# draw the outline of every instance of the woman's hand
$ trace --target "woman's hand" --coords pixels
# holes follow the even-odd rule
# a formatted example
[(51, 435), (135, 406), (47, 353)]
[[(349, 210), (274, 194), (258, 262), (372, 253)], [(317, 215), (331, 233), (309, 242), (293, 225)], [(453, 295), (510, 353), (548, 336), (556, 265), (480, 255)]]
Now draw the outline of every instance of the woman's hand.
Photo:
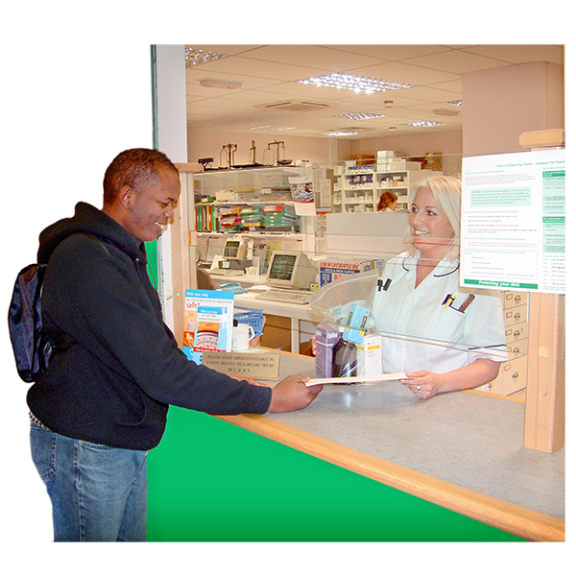
[(423, 399), (427, 399), (441, 392), (441, 375), (425, 370), (413, 372), (406, 375), (407, 379), (401, 379), (400, 382), (407, 386), (415, 395)]
[(424, 370), (406, 374), (407, 378), (399, 380), (405, 385), (416, 395), (423, 399), (427, 399), (439, 393), (448, 392), (478, 387), (492, 381), (498, 375), (499, 367), (499, 363), (486, 358), (479, 358), (469, 365), (441, 374), (436, 373)]

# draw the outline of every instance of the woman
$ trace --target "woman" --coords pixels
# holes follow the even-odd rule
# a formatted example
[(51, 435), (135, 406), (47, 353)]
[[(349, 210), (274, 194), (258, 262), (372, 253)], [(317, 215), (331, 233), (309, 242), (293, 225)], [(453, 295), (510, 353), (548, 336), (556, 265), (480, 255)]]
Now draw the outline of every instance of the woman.
[(377, 330), (382, 334), (383, 372), (404, 372), (408, 377), (401, 382), (419, 397), (428, 398), (439, 393), (478, 387), (491, 381), (498, 375), (499, 362), (506, 360), (503, 312), (500, 296), (497, 292), (459, 288), (459, 254), (461, 183), (456, 178), (437, 176), (420, 183), (410, 194), (409, 232), (405, 242), (407, 251), (388, 261), (376, 291), (372, 310)]
[(398, 196), (394, 192), (385, 191), (380, 197), (377, 209), (378, 212), (386, 212), (395, 211), (397, 207)]

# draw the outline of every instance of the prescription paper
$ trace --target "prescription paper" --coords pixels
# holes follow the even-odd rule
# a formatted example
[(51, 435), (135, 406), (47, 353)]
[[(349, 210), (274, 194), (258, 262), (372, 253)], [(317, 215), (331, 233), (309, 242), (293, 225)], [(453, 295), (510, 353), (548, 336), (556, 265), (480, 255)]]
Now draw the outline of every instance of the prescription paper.
[(307, 386), (337, 384), (358, 383), (365, 384), (403, 379), (407, 378), (406, 373), (389, 373), (387, 374), (365, 376), (336, 377), (332, 378), (317, 378), (309, 380), (306, 384)]

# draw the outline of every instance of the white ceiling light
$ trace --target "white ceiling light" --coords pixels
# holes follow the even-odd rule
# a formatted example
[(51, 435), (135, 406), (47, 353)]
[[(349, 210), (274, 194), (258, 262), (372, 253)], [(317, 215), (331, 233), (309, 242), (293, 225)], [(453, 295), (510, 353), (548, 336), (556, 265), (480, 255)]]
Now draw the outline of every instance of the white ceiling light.
[(463, 105), (463, 101), (461, 100), (457, 100), (453, 101), (448, 101), (444, 102), (444, 104), (452, 106), (456, 106), (459, 107)]
[(322, 135), (327, 136), (334, 137), (343, 136), (347, 136), (354, 135), (358, 134), (358, 131), (333, 131), (331, 132), (327, 132)]
[(185, 48), (185, 63), (186, 67), (191, 67), (209, 62), (220, 59), (228, 57), (227, 54), (218, 53), (199, 49), (195, 49)]
[(428, 121), (414, 121), (416, 122), (411, 122), (403, 123), (404, 126), (421, 127), (428, 127), (435, 126), (444, 125), (448, 124), (446, 122)]
[(334, 117), (356, 120), (363, 120), (377, 118), (387, 116), (384, 114), (377, 114), (361, 112), (351, 113), (337, 115)]
[(281, 127), (265, 125), (263, 126), (259, 126), (250, 128), (250, 130), (256, 131), (269, 132), (287, 131), (292, 130), (295, 128), (293, 127)]
[(204, 87), (209, 87), (223, 89), (236, 89), (241, 88), (243, 83), (240, 81), (230, 80), (224, 79), (208, 78), (204, 78), (199, 81), (200, 85)]
[(412, 85), (365, 77), (349, 74), (333, 73), (328, 75), (319, 77), (312, 77), (308, 79), (298, 81), (299, 83), (310, 84), (318, 86), (345, 89), (368, 94), (389, 90), (396, 90), (402, 88), (410, 88)]

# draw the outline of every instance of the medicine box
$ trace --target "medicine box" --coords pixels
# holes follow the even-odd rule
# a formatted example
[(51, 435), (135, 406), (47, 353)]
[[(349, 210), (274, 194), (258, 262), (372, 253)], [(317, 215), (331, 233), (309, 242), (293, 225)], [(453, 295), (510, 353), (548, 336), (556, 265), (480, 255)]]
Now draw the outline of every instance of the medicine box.
[(360, 344), (356, 344), (357, 352), (357, 372), (358, 376), (369, 376), (382, 374), (382, 352), (381, 337), (379, 333), (368, 332), (364, 336), (364, 341)]
[(320, 285), (321, 287), (330, 283), (345, 275), (366, 272), (375, 268), (375, 260), (371, 259), (351, 258), (349, 259), (339, 258), (328, 259), (320, 260), (319, 265)]
[(334, 348), (340, 339), (340, 333), (337, 327), (331, 325), (326, 323), (321, 323), (316, 326), (316, 378), (329, 378), (333, 376), (333, 354)]
[(255, 196), (255, 190), (220, 190), (215, 192), (216, 201), (221, 202), (240, 202), (253, 200)]

